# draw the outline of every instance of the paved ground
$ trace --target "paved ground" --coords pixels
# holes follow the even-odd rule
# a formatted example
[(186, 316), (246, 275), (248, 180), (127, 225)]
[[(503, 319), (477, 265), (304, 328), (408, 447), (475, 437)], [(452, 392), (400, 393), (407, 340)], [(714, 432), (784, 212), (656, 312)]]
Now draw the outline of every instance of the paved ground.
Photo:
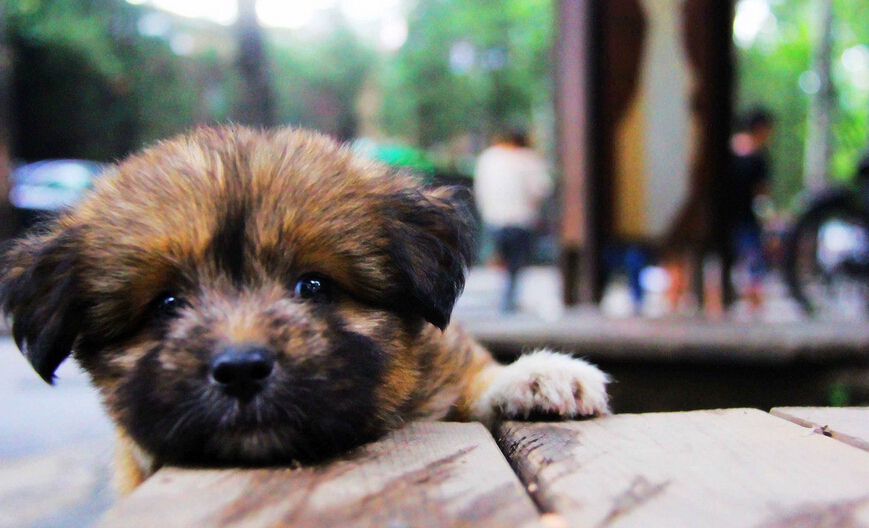
[(114, 500), (115, 496), (109, 485), (112, 450), (112, 428), (101, 410), (95, 393), (73, 363), (65, 363), (59, 371), (56, 387), (47, 386), (32, 370), (7, 335), (0, 338), (0, 462), (0, 528), (71, 528), (89, 526)]
[[(869, 342), (869, 325), (854, 324), (855, 318), (837, 323), (814, 324), (806, 321), (776, 282), (770, 283), (770, 299), (764, 312), (750, 322), (742, 307), (737, 307), (725, 323), (710, 323), (696, 317), (666, 315), (660, 296), (651, 295), (644, 310), (660, 318), (632, 318), (630, 304), (624, 284), (617, 282), (609, 287), (601, 310), (589, 308), (565, 310), (560, 301), (560, 278), (552, 268), (531, 268), (521, 278), (520, 314), (504, 317), (497, 313), (498, 298), (503, 282), (503, 274), (496, 269), (482, 268), (472, 270), (466, 289), (453, 317), (485, 339), (522, 342), (523, 346), (558, 338), (573, 343), (624, 354), (632, 350), (674, 355), (686, 351), (685, 343), (695, 339), (695, 352), (718, 340), (721, 355), (738, 348), (741, 343), (752, 343), (756, 350), (764, 350), (774, 341), (791, 350), (805, 350), (801, 343), (810, 336), (824, 336), (817, 351), (850, 344), (863, 350)], [(0, 528), (74, 528), (88, 526), (116, 499), (109, 485), (112, 442), (112, 430), (84, 376), (69, 362), (61, 367), (56, 387), (48, 387), (34, 374), (8, 337), (0, 337)], [(650, 344), (659, 343), (657, 351)]]

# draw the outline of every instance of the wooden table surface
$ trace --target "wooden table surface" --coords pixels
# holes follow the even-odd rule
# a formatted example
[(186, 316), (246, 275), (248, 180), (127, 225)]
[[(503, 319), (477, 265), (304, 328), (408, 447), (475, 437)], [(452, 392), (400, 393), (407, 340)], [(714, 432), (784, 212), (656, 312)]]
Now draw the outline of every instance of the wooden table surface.
[(778, 408), (769, 413), (751, 409), (616, 415), (578, 422), (507, 422), (492, 435), (479, 424), (417, 423), (331, 463), (318, 467), (216, 470), (164, 468), (114, 508), (98, 523), (98, 527), (234, 527), (241, 528), (322, 526), (409, 527), (566, 527), (865, 527), (869, 526), (869, 408)]

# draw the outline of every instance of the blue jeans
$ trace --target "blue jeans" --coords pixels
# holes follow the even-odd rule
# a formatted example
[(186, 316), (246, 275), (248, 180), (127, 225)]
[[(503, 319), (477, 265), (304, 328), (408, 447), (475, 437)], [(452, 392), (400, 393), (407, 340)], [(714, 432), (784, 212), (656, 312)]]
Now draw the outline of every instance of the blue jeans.
[(517, 279), (519, 271), (530, 263), (533, 249), (533, 233), (528, 229), (516, 226), (505, 226), (495, 231), (495, 248), (505, 263), (508, 274), (508, 281), (501, 305), (503, 311), (515, 311), (516, 305), (516, 291)]
[(762, 236), (762, 229), (757, 225), (749, 222), (745, 222), (738, 225), (734, 231), (733, 241), (735, 248), (737, 262), (745, 262), (752, 283), (756, 284), (760, 282), (765, 274), (766, 268), (763, 251)]

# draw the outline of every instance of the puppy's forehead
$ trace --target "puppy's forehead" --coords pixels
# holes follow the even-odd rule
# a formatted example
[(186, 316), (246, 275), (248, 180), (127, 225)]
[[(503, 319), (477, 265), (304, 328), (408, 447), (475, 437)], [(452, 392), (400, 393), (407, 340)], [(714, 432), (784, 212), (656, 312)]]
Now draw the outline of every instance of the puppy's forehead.
[(329, 274), (352, 288), (355, 282), (368, 284), (360, 287), (377, 289), (384, 275), (388, 226), (383, 213), (392, 197), (417, 185), (411, 178), (393, 173), (381, 165), (358, 158), (328, 138), (308, 132), (291, 130), (268, 133), (239, 128), (203, 129), (182, 138), (160, 144), (124, 162), (99, 182), (94, 192), (65, 220), (87, 226), (84, 251), (108, 267), (106, 277), (116, 276), (126, 281), (151, 282), (180, 267), (211, 262), (213, 256), (228, 255), (227, 267), (244, 265), (231, 259), (237, 257), (256, 261), (265, 271), (319, 272)]

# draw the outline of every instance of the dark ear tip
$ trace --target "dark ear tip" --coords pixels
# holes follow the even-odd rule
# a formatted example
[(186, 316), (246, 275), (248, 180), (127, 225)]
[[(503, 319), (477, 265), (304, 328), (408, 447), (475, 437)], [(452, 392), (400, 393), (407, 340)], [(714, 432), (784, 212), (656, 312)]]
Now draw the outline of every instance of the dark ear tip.
[(432, 324), (442, 331), (444, 331), (449, 324), (449, 317), (439, 316), (428, 320), (432, 323)]
[(53, 386), (55, 385), (56, 376), (55, 376), (53, 371), (49, 373), (36, 371), (39, 375), (48, 385)]
[(44, 361), (40, 363), (34, 363), (35, 370), (40, 377), (49, 385), (53, 385), (56, 378), (55, 373), (61, 362), (51, 361)]
[(41, 359), (33, 355), (28, 347), (24, 346), (25, 347), (19, 347), (22, 351), (22, 353), (32, 366), (35, 372), (49, 385), (53, 385), (56, 378), (55, 373), (60, 364), (66, 356), (62, 356), (60, 360), (56, 360), (46, 357)]
[(418, 298), (422, 308), (421, 313), (426, 320), (438, 328), (443, 331), (449, 325), (455, 304), (459, 297), (463, 288), (463, 277), (448, 288), (432, 291), (425, 295)]
[(49, 385), (54, 385), (55, 373), (61, 363), (69, 357), (72, 344), (65, 341), (55, 343), (54, 347), (48, 348), (41, 346), (42, 336), (31, 339), (21, 325), (13, 323), (13, 338), (20, 351), (31, 365), (35, 372)]
[(79, 228), (71, 228), (54, 232), (49, 232), (16, 242), (11, 253), (2, 257), (0, 275), (0, 309), (11, 323), (14, 341), (39, 376), (49, 384), (53, 384), (55, 372), (61, 363), (69, 357), (75, 342), (81, 331), (83, 318), (78, 278), (78, 265), (81, 238)]

